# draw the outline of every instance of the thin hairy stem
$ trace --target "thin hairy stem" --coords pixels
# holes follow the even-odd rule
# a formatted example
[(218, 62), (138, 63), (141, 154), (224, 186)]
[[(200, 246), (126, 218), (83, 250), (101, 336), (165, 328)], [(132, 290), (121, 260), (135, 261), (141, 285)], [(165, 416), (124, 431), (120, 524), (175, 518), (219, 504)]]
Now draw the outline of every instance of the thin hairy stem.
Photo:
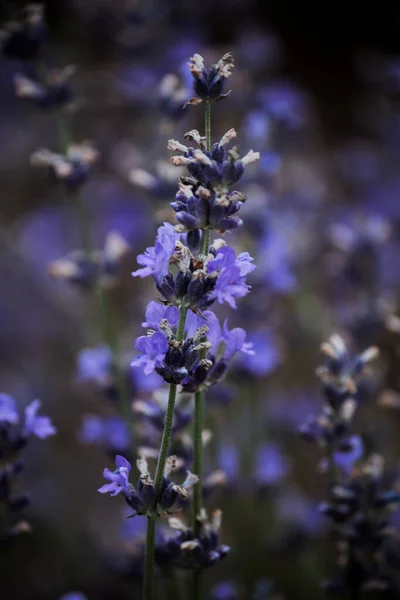
[(152, 600), (154, 593), (154, 559), (155, 541), (156, 519), (156, 514), (148, 517), (145, 552), (144, 578), (143, 585), (143, 600)]
[[(198, 518), (200, 514), (202, 506), (202, 483), (203, 461), (203, 446), (202, 433), (204, 425), (204, 415), (205, 391), (201, 390), (195, 394), (195, 403), (193, 429), (193, 471), (199, 478), (193, 490), (192, 525), (195, 537), (199, 536), (201, 527), (201, 523)], [(205, 106), (205, 126), (206, 148), (209, 153), (211, 149), (211, 103), (207, 102)], [(202, 593), (201, 571), (193, 574), (193, 583), (192, 596), (194, 600), (200, 600)], [(210, 242), (210, 229), (204, 229), (202, 234), (200, 250), (200, 254), (207, 255)], [(200, 354), (200, 361), (206, 357), (206, 350), (202, 350)]]
[[(164, 474), (165, 466), (171, 441), (174, 412), (177, 389), (177, 384), (170, 384), (168, 402), (166, 415), (162, 439), (158, 458), (154, 483), (156, 491), (156, 496), (153, 514), (148, 517), (148, 523), (146, 539), (146, 554), (144, 578), (143, 589), (143, 600), (152, 600), (154, 588), (153, 584), (154, 576), (154, 559), (155, 531), (156, 521), (158, 517), (157, 510), (157, 505), (160, 498)], [(187, 307), (181, 307), (180, 312), (176, 336), (178, 341), (184, 341), (184, 332), (188, 309)]]

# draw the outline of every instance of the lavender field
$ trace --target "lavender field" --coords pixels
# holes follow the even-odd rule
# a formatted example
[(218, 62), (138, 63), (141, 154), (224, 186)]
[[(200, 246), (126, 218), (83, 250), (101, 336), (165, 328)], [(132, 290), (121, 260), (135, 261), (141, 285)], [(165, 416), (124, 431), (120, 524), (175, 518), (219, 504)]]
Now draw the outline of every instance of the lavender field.
[(342, 5), (246, 0), (195, 3), (188, 0), (72, 0), (32, 4), (8, 1), (0, 6), (0, 424), (0, 597), (5, 600), (316, 600), (332, 597), (348, 600), (397, 599), (400, 591), (400, 12), (384, 7), (353, 9)]

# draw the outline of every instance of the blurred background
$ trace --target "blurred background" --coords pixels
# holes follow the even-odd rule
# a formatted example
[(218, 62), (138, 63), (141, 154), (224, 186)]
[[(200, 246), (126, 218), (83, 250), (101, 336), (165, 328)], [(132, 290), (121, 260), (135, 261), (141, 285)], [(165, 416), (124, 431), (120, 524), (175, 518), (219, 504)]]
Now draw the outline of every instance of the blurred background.
[[(319, 346), (333, 331), (342, 333), (355, 351), (375, 343), (382, 349), (381, 358), (364, 392), (356, 427), (368, 448), (385, 454), (389, 467), (397, 466), (399, 446), (398, 308), (400, 231), (400, 10), (387, 6), (335, 3), (239, 0), (172, 1), (53, 0), (45, 5), (49, 34), (45, 57), (48, 67), (76, 66), (72, 82), (75, 103), (68, 119), (73, 141), (92, 140), (101, 156), (83, 190), (83, 201), (91, 216), (92, 240), (101, 249), (109, 230), (119, 231), (131, 246), (120, 266), (118, 282), (108, 293), (121, 351), (129, 365), (148, 301), (156, 296), (151, 282), (131, 278), (136, 255), (153, 242), (157, 225), (174, 217), (168, 203), (174, 200), (179, 172), (169, 164), (168, 138), (182, 140), (186, 130), (203, 128), (202, 106), (181, 108), (191, 94), (187, 60), (197, 51), (209, 65), (229, 50), (235, 54), (236, 68), (228, 83), (233, 94), (212, 110), (212, 135), (215, 142), (231, 127), (236, 128), (242, 155), (250, 148), (261, 153), (260, 163), (247, 171), (238, 188), (248, 196), (242, 211), (245, 225), (229, 238), (238, 250), (251, 252), (258, 267), (251, 275), (252, 292), (229, 314), (229, 325), (244, 327), (258, 354), (240, 359), (222, 387), (210, 394), (206, 419), (213, 436), (207, 448), (207, 472), (223, 468), (226, 480), (206, 501), (208, 508), (223, 508), (223, 541), (233, 548), (227, 560), (206, 573), (206, 598), (297, 598), (323, 598), (319, 583), (334, 571), (333, 545), (316, 505), (326, 497), (326, 477), (317, 470), (322, 457), (297, 436), (298, 425), (321, 406), (315, 369), (319, 362)], [(128, 522), (122, 517), (123, 502), (99, 495), (103, 468), (114, 463), (84, 430), (88, 415), (110, 416), (114, 412), (92, 385), (77, 378), (77, 355), (82, 349), (101, 343), (91, 296), (49, 274), (49, 264), (79, 247), (74, 215), (63, 189), (30, 164), (30, 155), (38, 148), (60, 149), (55, 111), (43, 110), (15, 97), (13, 76), (22, 69), (18, 61), (0, 58), (0, 183), (0, 389), (16, 398), (20, 408), (39, 397), (59, 432), (47, 441), (33, 440), (26, 455), (26, 471), (20, 485), (31, 493), (32, 503), (26, 514), (34, 529), (0, 551), (0, 586), (5, 598), (53, 600), (76, 589), (96, 600), (140, 597), (140, 553), (143, 525), (140, 518)], [(25, 3), (1, 2), (0, 22), (17, 19)], [(150, 396), (152, 383), (134, 380), (135, 398)], [(176, 581), (165, 580), (164, 597), (177, 597)]]

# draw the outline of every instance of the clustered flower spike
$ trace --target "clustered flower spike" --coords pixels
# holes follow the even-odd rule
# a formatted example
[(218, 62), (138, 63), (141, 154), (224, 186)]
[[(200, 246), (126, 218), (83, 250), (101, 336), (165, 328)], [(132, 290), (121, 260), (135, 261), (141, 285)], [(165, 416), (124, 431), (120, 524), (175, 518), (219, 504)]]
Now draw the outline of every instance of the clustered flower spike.
[(129, 481), (131, 465), (124, 457), (117, 455), (116, 460), (117, 469), (113, 472), (108, 469), (104, 469), (104, 478), (111, 482), (102, 486), (98, 491), (103, 494), (110, 493), (111, 497), (122, 493), (128, 505), (135, 511), (133, 515), (153, 515), (155, 509), (158, 514), (169, 515), (178, 512), (184, 507), (192, 488), (198, 480), (197, 476), (188, 471), (184, 482), (179, 485), (171, 481), (170, 476), (177, 467), (177, 459), (173, 455), (167, 459), (160, 496), (156, 499), (156, 489), (145, 458), (137, 459), (137, 465), (140, 475), (136, 489)]
[(49, 71), (46, 75), (46, 81), (38, 81), (30, 78), (22, 74), (15, 75), (14, 81), (16, 96), (20, 98), (24, 98), (29, 100), (40, 108), (47, 109), (65, 107), (71, 107), (74, 97), (73, 90), (69, 82), (69, 80), (75, 71), (74, 66), (67, 66), (60, 70)]
[(201, 523), (201, 528), (199, 536), (195, 537), (191, 528), (186, 526), (182, 521), (176, 518), (171, 518), (168, 523), (172, 529), (176, 530), (175, 534), (171, 536), (165, 535), (156, 544), (156, 550), (155, 554), (156, 560), (160, 566), (177, 566), (181, 568), (197, 571), (214, 565), (224, 559), (230, 551), (230, 547), (225, 545), (221, 545), (219, 541), (219, 532), (221, 524), (222, 514), (219, 510), (213, 513), (210, 522), (204, 510), (198, 518)]
[(123, 258), (129, 252), (130, 248), (127, 242), (118, 231), (110, 231), (107, 236), (104, 245), (104, 249), (90, 253), (90, 258), (87, 252), (82, 250), (71, 252), (64, 258), (59, 259), (49, 264), (49, 273), (54, 277), (68, 282), (83, 288), (90, 288), (96, 283), (100, 283), (105, 286), (111, 287), (118, 282), (118, 269)]
[(202, 101), (207, 102), (220, 101), (228, 96), (230, 92), (223, 93), (225, 81), (232, 73), (234, 66), (234, 60), (232, 52), (228, 52), (215, 64), (208, 68), (205, 67), (203, 57), (199, 54), (195, 54), (190, 58), (189, 67), (191, 73), (193, 77), (193, 89), (198, 98), (191, 98), (187, 104), (200, 104)]
[(366, 592), (382, 594), (386, 597), (398, 597), (400, 590), (397, 579), (394, 575), (393, 560), (398, 561), (400, 546), (397, 532), (391, 525), (393, 509), (398, 510), (400, 503), (400, 495), (395, 481), (388, 480), (383, 471), (384, 460), (382, 456), (373, 454), (365, 461), (348, 482), (334, 486), (330, 491), (330, 501), (320, 504), (319, 511), (330, 520), (337, 543), (339, 572), (335, 578), (323, 582), (324, 590), (337, 594), (349, 594), (353, 597), (359, 597)]
[[(352, 464), (362, 457), (363, 452), (360, 437), (352, 434), (352, 420), (357, 409), (358, 395), (358, 385), (363, 376), (368, 372), (368, 363), (377, 357), (378, 349), (374, 347), (369, 348), (355, 357), (351, 357), (348, 352), (344, 341), (339, 335), (335, 334), (325, 343), (320, 347), (326, 358), (326, 363), (316, 370), (321, 380), (323, 392), (326, 400), (320, 417), (309, 417), (300, 427), (299, 432), (304, 438), (317, 443), (322, 447), (329, 448), (335, 463), (341, 469), (345, 471), (351, 470)], [(322, 468), (326, 468), (327, 462), (323, 461)]]
[[(166, 306), (151, 300), (146, 311), (146, 321), (143, 325), (150, 328), (146, 335), (139, 337), (136, 341), (136, 347), (141, 353), (131, 364), (135, 367), (143, 366), (146, 375), (155, 370), (167, 383), (181, 383), (183, 390), (192, 393), (219, 382), (225, 374), (229, 363), (237, 352), (252, 353), (252, 345), (246, 342), (246, 332), (240, 328), (229, 330), (226, 321), (222, 329), (217, 317), (210, 311), (205, 311), (202, 315), (198, 315), (193, 312), (189, 313), (185, 326), (186, 338), (184, 342), (177, 342), (175, 332), (178, 322), (178, 311), (176, 307)], [(206, 351), (204, 359), (200, 357), (200, 350)]]
[(225, 146), (236, 137), (235, 129), (230, 129), (219, 142), (213, 144), (210, 152), (206, 150), (204, 140), (196, 129), (185, 134), (185, 138), (196, 143), (197, 147), (187, 146), (171, 139), (168, 144), (168, 150), (181, 152), (182, 155), (173, 156), (170, 160), (174, 166), (186, 166), (190, 175), (195, 180), (183, 179), (184, 183), (201, 185), (210, 191), (214, 188), (223, 193), (224, 202), (235, 201), (235, 196), (231, 197), (227, 196), (227, 191), (240, 180), (247, 165), (259, 162), (260, 154), (251, 150), (241, 158), (236, 147), (226, 151)]
[[(168, 241), (163, 247), (156, 242), (156, 246), (147, 249), (145, 255), (139, 255), (138, 262), (146, 266), (133, 272), (133, 276), (145, 277), (151, 274), (156, 282), (158, 290), (165, 300), (166, 305), (187, 306), (197, 313), (210, 307), (217, 301), (221, 304), (227, 302), (232, 308), (236, 308), (235, 299), (245, 296), (251, 288), (246, 282), (247, 277), (254, 269), (253, 259), (247, 252), (241, 253), (237, 256), (235, 251), (222, 240), (215, 240), (209, 248), (208, 256), (201, 256), (193, 254), (191, 250), (179, 240), (173, 238), (176, 234), (170, 230), (166, 236)], [(170, 265), (175, 265), (179, 268), (175, 276), (170, 269)], [(164, 226), (159, 228), (159, 235)]]
[[(27, 493), (13, 494), (13, 486), (17, 478), (24, 471), (24, 464), (20, 454), (28, 444), (32, 435), (44, 440), (57, 432), (49, 417), (37, 415), (41, 404), (39, 400), (34, 400), (25, 409), (25, 420), (22, 424), (14, 398), (8, 394), (0, 393), (0, 437), (1, 441), (0, 450), (0, 510), (12, 514), (21, 512), (28, 507), (31, 501)], [(3, 531), (0, 527), (0, 541), (8, 540), (22, 532), (30, 531), (30, 525), (24, 520), (16, 522), (11, 518), (9, 527)]]
[(95, 163), (98, 158), (98, 153), (89, 142), (83, 142), (80, 144), (69, 144), (66, 154), (59, 154), (47, 149), (41, 149), (34, 152), (31, 158), (31, 163), (33, 166), (46, 167), (50, 170), (51, 175), (57, 180), (63, 182), (68, 190), (73, 190), (81, 186), (87, 180), (91, 166)]

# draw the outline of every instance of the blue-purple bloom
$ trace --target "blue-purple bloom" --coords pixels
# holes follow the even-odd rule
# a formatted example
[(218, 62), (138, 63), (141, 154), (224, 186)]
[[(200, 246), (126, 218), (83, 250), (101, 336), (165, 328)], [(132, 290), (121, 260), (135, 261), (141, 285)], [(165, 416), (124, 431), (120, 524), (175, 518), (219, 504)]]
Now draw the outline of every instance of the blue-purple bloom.
[(52, 423), (49, 417), (43, 416), (38, 416), (37, 413), (41, 405), (40, 400), (33, 400), (25, 409), (25, 422), (24, 435), (27, 436), (33, 434), (42, 439), (44, 439), (55, 434), (57, 430)]
[(128, 425), (122, 418), (118, 416), (102, 417), (98, 415), (89, 414), (84, 416), (82, 426), (79, 434), (79, 438), (83, 443), (90, 444), (94, 443), (103, 444), (109, 449), (114, 451), (126, 451), (129, 447), (131, 441), (129, 432)]
[(158, 228), (155, 246), (147, 248), (144, 254), (140, 254), (137, 258), (137, 262), (144, 267), (132, 272), (132, 276), (138, 276), (142, 278), (152, 275), (158, 283), (168, 274), (169, 268), (169, 262), (175, 249), (175, 245), (180, 236), (175, 230), (173, 225), (166, 222)]
[(263, 443), (257, 448), (255, 460), (255, 478), (258, 485), (263, 486), (277, 485), (279, 483), (285, 478), (289, 470), (289, 464), (287, 459), (282, 453), (279, 447), (276, 443)]
[(104, 469), (103, 476), (111, 482), (98, 489), (101, 494), (109, 493), (112, 497), (122, 493), (129, 506), (139, 515), (153, 514), (155, 509), (161, 514), (169, 515), (182, 509), (190, 491), (198, 480), (197, 476), (188, 471), (184, 482), (178, 485), (171, 481), (170, 476), (171, 472), (176, 470), (177, 464), (176, 457), (169, 457), (166, 462), (163, 481), (158, 502), (155, 485), (151, 477), (146, 459), (142, 458), (136, 462), (141, 476), (136, 489), (129, 481), (131, 465), (124, 457), (117, 455), (116, 460), (117, 469), (113, 472), (108, 469)]
[(108, 493), (112, 496), (115, 496), (122, 492), (125, 496), (129, 496), (130, 494), (129, 474), (131, 469), (131, 464), (123, 457), (117, 454), (116, 459), (116, 464), (117, 468), (116, 471), (112, 472), (106, 467), (103, 472), (104, 478), (110, 481), (111, 483), (103, 485), (98, 491), (103, 494)]
[(16, 404), (14, 398), (9, 395), (4, 393), (0, 393), (0, 424), (2, 423), (17, 424), (19, 421), (19, 416), (16, 408)]

